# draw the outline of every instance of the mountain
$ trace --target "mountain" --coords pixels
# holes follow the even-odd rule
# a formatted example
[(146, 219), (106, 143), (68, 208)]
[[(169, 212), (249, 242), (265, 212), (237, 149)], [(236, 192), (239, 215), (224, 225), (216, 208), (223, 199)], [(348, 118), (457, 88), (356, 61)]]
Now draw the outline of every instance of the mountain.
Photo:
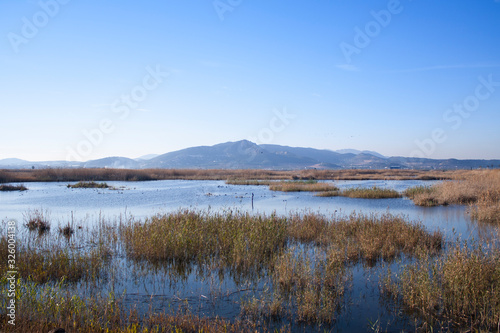
[(159, 156), (159, 154), (146, 154), (148, 155), (144, 155), (134, 159), (137, 161), (139, 161), (150, 160), (151, 159)]
[(106, 168), (127, 169), (137, 169), (141, 167), (141, 163), (133, 159), (128, 158), (124, 157), (109, 157), (105, 158), (84, 162), (80, 167), (89, 168)]
[(352, 154), (356, 155), (363, 154), (368, 154), (376, 156), (381, 158), (385, 158), (387, 157), (383, 155), (374, 151), (367, 150), (359, 151), (361, 150), (351, 149), (343, 149), (339, 150), (334, 151), (341, 154)]
[(295, 169), (300, 168), (317, 163), (314, 159), (293, 154), (281, 154), (270, 151), (261, 146), (246, 140), (224, 143), (211, 146), (202, 146), (189, 148), (164, 154), (150, 160), (145, 164), (149, 168), (204, 168), (237, 169), (258, 168), (281, 169)]
[(372, 151), (346, 150), (334, 151), (330, 150), (265, 144), (258, 145), (246, 140), (229, 142), (208, 146), (192, 147), (159, 155), (148, 155), (135, 159), (123, 157), (110, 157), (84, 162), (51, 161), (45, 162), (32, 162), (13, 158), (0, 160), (0, 168), (45, 168), (50, 167), (119, 168), (131, 169), (152, 168), (232, 169), (273, 169), (277, 170), (313, 168), (318, 169), (348, 169), (352, 168), (367, 169), (401, 168), (414, 169), (464, 169), (494, 167), (500, 168), (500, 160), (471, 160), (412, 158), (396, 156), (392, 157), (387, 157)]

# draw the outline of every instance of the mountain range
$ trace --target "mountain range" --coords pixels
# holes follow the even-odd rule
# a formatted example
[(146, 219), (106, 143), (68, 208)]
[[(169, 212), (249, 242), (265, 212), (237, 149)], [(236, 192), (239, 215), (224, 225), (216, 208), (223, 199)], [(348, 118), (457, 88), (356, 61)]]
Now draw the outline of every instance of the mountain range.
[(193, 169), (266, 169), (281, 170), (310, 168), (321, 169), (382, 169), (386, 168), (403, 169), (466, 169), (475, 168), (500, 167), (500, 160), (485, 160), (469, 159), (465, 160), (451, 159), (438, 159), (399, 157), (386, 157), (376, 152), (347, 149), (336, 151), (321, 149), (294, 147), (266, 144), (259, 145), (246, 140), (223, 143), (211, 146), (199, 146), (166, 153), (161, 155), (151, 154), (134, 159), (123, 157), (110, 157), (82, 162), (56, 161), (38, 162), (32, 162), (14, 158), (0, 159), (0, 168), (13, 168), (17, 169), (34, 168), (118, 168), (133, 169), (158, 168)]

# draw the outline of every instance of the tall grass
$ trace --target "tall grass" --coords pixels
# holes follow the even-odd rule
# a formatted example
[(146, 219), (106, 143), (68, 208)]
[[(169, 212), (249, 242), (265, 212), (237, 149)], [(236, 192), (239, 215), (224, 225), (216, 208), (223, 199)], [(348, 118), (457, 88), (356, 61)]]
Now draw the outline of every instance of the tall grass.
[(248, 214), (229, 212), (225, 214), (218, 213), (212, 214), (190, 211), (180, 211), (174, 214), (155, 216), (143, 222), (138, 222), (124, 226), (121, 232), (128, 255), (134, 259), (151, 261), (207, 263), (216, 259), (221, 267), (244, 271), (262, 268), (261, 265), (270, 259), (275, 252), (284, 246), (286, 238), (286, 219), (273, 216), (252, 216)]
[(383, 285), (383, 291), (409, 311), (415, 311), (420, 320), (430, 326), (440, 323), (445, 323), (456, 329), (468, 329), (472, 331), (498, 331), (500, 320), (500, 251), (496, 249), (486, 249), (482, 246), (460, 246), (458, 242), (449, 252), (433, 259), (428, 256), (424, 256), (414, 263), (406, 266), (400, 274), (393, 276), (390, 272)]
[(273, 191), (294, 192), (309, 191), (307, 192), (311, 192), (334, 191), (338, 189), (335, 185), (328, 183), (322, 183), (312, 180), (306, 181), (288, 181), (272, 182), (268, 188)]
[(25, 185), (16, 185), (18, 186), (10, 185), (0, 185), (0, 191), (25, 191), (29, 189), (24, 186)]
[(77, 183), (72, 185), (67, 185), (68, 188), (109, 188), (111, 187), (107, 184), (103, 182), (102, 183), (98, 183), (93, 181), (81, 181)]
[(326, 197), (337, 196), (341, 196), (353, 198), (373, 199), (394, 198), (400, 198), (402, 195), (398, 191), (391, 189), (386, 189), (375, 186), (371, 188), (360, 188), (362, 187), (354, 188), (349, 188), (341, 190), (331, 191), (322, 192), (317, 194), (317, 196)]
[(17, 182), (32, 182), (36, 181), (43, 182), (62, 181), (66, 182), (75, 181), (142, 181), (175, 179), (198, 180), (220, 180), (235, 179), (258, 180), (305, 180), (309, 179), (340, 180), (372, 180), (377, 179), (386, 180), (390, 179), (399, 180), (429, 180), (462, 179), (469, 173), (465, 171), (433, 171), (411, 170), (293, 170), (289, 171), (267, 170), (254, 170), (248, 169), (242, 170), (222, 169), (147, 169), (135, 170), (129, 169), (85, 168), (63, 169), (37, 169), (33, 170), (23, 169), (19, 170), (11, 169), (0, 170), (0, 183)]
[(224, 182), (227, 184), (232, 185), (269, 185), (274, 181), (270, 180), (264, 180), (246, 179), (228, 179)]
[(472, 216), (480, 221), (496, 223), (500, 223), (500, 170), (480, 170), (466, 173), (463, 179), (452, 181), (446, 181), (435, 185), (431, 187), (416, 187), (408, 189), (404, 194), (415, 202), (415, 204), (423, 206), (430, 206), (456, 204), (463, 204), (471, 206)]

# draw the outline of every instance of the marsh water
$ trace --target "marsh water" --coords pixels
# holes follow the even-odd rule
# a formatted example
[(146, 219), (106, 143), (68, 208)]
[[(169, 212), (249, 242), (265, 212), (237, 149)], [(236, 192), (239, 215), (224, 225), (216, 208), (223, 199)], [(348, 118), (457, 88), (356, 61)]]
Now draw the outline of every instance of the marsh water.
[[(224, 181), (197, 181), (171, 180), (167, 181), (128, 182), (106, 182), (115, 189), (71, 189), (67, 187), (68, 183), (27, 183), (28, 191), (0, 193), (0, 221), (17, 220), (22, 226), (25, 212), (36, 209), (45, 211), (54, 226), (66, 224), (71, 221), (76, 224), (89, 226), (102, 219), (112, 221), (133, 219), (140, 220), (159, 213), (167, 213), (185, 209), (219, 212), (227, 210), (246, 212), (253, 214), (270, 214), (287, 215), (293, 213), (315, 212), (328, 216), (345, 216), (353, 212), (369, 214), (384, 214), (403, 215), (407, 220), (420, 222), (430, 231), (441, 230), (447, 239), (461, 238), (465, 239), (478, 238), (489, 231), (488, 226), (480, 225), (469, 217), (466, 206), (422, 207), (415, 206), (412, 201), (405, 198), (391, 199), (355, 199), (343, 197), (318, 197), (309, 192), (273, 192), (266, 186), (227, 185)], [(222, 277), (201, 272), (198, 267), (191, 267), (175, 274), (164, 268), (138, 264), (130, 261), (123, 255), (115, 259), (119, 269), (112, 272), (99, 286), (104, 293), (111, 291), (123, 297), (125, 303), (144, 312), (151, 310), (159, 312), (185, 305), (197, 314), (210, 317), (237, 318), (240, 313), (240, 304), (244, 298), (262, 292), (267, 288), (265, 279), (256, 281), (249, 280), (239, 281), (229, 276)], [(377, 321), (384, 330), (397, 331), (411, 327), (411, 320), (393, 311), (390, 305), (383, 302), (377, 285), (381, 266), (369, 267), (358, 264), (351, 268), (352, 279), (345, 308), (339, 315), (332, 326), (312, 326), (292, 325), (292, 330), (326, 330), (351, 332), (368, 330), (371, 324)], [(434, 182), (414, 181), (334, 181), (337, 187), (380, 187), (394, 189), (401, 192), (406, 188), (418, 185), (432, 185)], [(397, 265), (402, 263), (394, 262), (385, 265)], [(77, 290), (83, 290), (85, 286), (77, 286)]]

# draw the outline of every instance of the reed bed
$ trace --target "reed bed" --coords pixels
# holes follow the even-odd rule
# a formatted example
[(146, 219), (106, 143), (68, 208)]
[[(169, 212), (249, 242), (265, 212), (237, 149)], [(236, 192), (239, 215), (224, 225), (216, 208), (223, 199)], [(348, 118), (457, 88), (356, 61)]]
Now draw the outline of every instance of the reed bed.
[(458, 240), (451, 250), (436, 258), (424, 255), (417, 261), (404, 267), (401, 273), (395, 275), (389, 272), (382, 286), (383, 291), (398, 304), (418, 318), (424, 326), (428, 326), (431, 331), (433, 327), (449, 327), (453, 330), (484, 331), (498, 331), (500, 323), (500, 252), (498, 248), (489, 248), (476, 244), (470, 246), (460, 245)]
[(416, 187), (408, 189), (404, 194), (415, 202), (416, 205), (427, 206), (445, 205), (454, 204), (471, 205), (472, 217), (480, 221), (495, 223), (500, 223), (500, 170), (478, 170), (468, 172), (464, 178), (460, 180), (442, 182), (431, 187)]
[(287, 171), (252, 169), (237, 170), (229, 169), (146, 169), (136, 170), (132, 169), (84, 168), (76, 168), (68, 169), (57, 168), (53, 169), (6, 169), (0, 170), (0, 183), (19, 182), (37, 182), (104, 181), (142, 181), (175, 179), (196, 180), (220, 180), (235, 179), (258, 180), (306, 180), (310, 179), (339, 180), (437, 180), (464, 179), (470, 171), (450, 171), (398, 170), (291, 170)]
[(338, 252), (342, 260), (354, 262), (363, 261), (371, 263), (381, 259), (387, 260), (392, 259), (402, 254), (413, 255), (422, 251), (436, 253), (442, 248), (443, 240), (442, 232), (436, 231), (430, 234), (421, 224), (409, 222), (402, 218), (388, 214), (382, 216), (358, 214), (353, 214), (346, 218), (340, 218), (329, 220), (318, 214), (308, 214), (303, 217), (295, 216), (290, 219), (288, 229), (289, 237), (294, 240), (300, 242), (326, 246), (332, 251)]
[(244, 179), (227, 179), (225, 182), (226, 184), (231, 185), (272, 185), (270, 184), (274, 181), (270, 180), (264, 180)]
[(288, 181), (272, 182), (268, 188), (273, 191), (292, 192), (300, 192), (302, 191), (313, 192), (334, 191), (338, 189), (336, 186), (330, 183), (323, 183), (312, 180), (306, 181)]
[(229, 212), (225, 214), (218, 213), (212, 214), (190, 211), (180, 211), (174, 214), (155, 216), (143, 222), (138, 222), (124, 226), (121, 231), (128, 256), (136, 260), (145, 259), (149, 261), (182, 262), (188, 263), (193, 262), (201, 264), (216, 260), (222, 268), (231, 268), (237, 271), (258, 269), (272, 257), (274, 253), (285, 245), (286, 235), (286, 219), (273, 216), (253, 216), (246, 214)]
[(25, 185), (0, 185), (0, 191), (6, 192), (9, 191), (25, 191), (29, 189), (24, 186)]
[[(63, 233), (47, 232), (43, 235), (27, 232), (23, 241), (18, 246), (19, 278), (17, 295), (19, 302), (16, 330), (20, 332), (47, 331), (56, 327), (63, 327), (68, 331), (91, 332), (169, 332), (266, 331), (274, 320), (285, 320), (292, 325), (333, 325), (340, 314), (346, 310), (346, 299), (352, 279), (352, 267), (359, 263), (373, 265), (380, 261), (389, 261), (402, 256), (413, 257), (422, 253), (439, 253), (443, 241), (440, 233), (429, 233), (420, 224), (409, 222), (400, 217), (355, 214), (345, 217), (328, 217), (313, 213), (292, 214), (288, 216), (264, 215), (252, 215), (231, 210), (215, 213), (187, 210), (179, 211), (136, 221), (132, 218), (113, 223), (100, 218), (96, 225), (89, 229), (73, 228), (74, 224), (63, 224), (59, 229), (70, 228), (74, 233), (68, 238)], [(163, 269), (169, 282), (175, 281), (175, 275), (187, 280), (195, 267), (205, 269), (218, 280), (223, 282), (225, 273), (239, 286), (248, 286), (249, 293), (242, 294), (240, 302), (241, 317), (229, 321), (222, 318), (207, 318), (192, 314), (184, 308), (170, 312), (158, 313), (139, 310), (133, 305), (123, 303), (125, 295), (116, 297), (107, 282), (114, 280), (123, 266), (113, 265), (114, 260), (120, 261), (129, 258), (127, 265), (133, 274), (151, 274), (140, 268), (150, 269), (147, 263)], [(6, 237), (0, 240), (0, 256), (6, 256)], [(0, 297), (0, 304), (7, 302), (4, 292)], [(83, 295), (75, 290), (87, 286)], [(7, 327), (4, 321), (0, 320), (0, 329)], [(0, 284), (3, 289), (7, 284), (3, 278)], [(0, 264), (3, 273), (7, 269)], [(281, 329), (289, 329), (286, 323)], [(258, 290), (263, 283), (264, 291)], [(47, 213), (42, 216), (49, 221)]]
[(317, 194), (317, 196), (324, 197), (331, 197), (340, 196), (352, 198), (375, 199), (398, 198), (403, 197), (398, 191), (391, 189), (386, 189), (375, 186), (371, 188), (351, 188), (340, 190), (332, 191), (328, 191), (322, 192)]
[[(4, 329), (10, 332), (48, 332), (53, 329), (64, 328), (66, 332), (74, 332), (93, 333), (97, 332), (126, 333), (209, 332), (217, 333), (222, 332), (244, 332), (269, 331), (264, 327), (259, 327), (254, 323), (238, 320), (231, 321), (220, 318), (208, 318), (192, 314), (188, 309), (168, 310), (162, 313), (155, 313), (151, 311), (148, 315), (142, 316), (134, 309), (126, 309), (123, 303), (123, 299), (112, 292), (84, 297), (75, 295), (73, 290), (68, 290), (63, 282), (50, 285), (20, 280), (18, 287), (17, 308), (15, 326), (9, 325), (2, 314), (0, 322), (0, 329)], [(5, 299), (0, 298), (0, 303), (6, 306)], [(287, 332), (287, 328), (282, 328), (278, 332)]]
[(104, 183), (105, 182), (100, 183), (92, 181), (81, 181), (77, 183), (72, 185), (68, 184), (67, 187), (70, 188), (100, 188), (102, 189), (111, 188), (108, 184)]

